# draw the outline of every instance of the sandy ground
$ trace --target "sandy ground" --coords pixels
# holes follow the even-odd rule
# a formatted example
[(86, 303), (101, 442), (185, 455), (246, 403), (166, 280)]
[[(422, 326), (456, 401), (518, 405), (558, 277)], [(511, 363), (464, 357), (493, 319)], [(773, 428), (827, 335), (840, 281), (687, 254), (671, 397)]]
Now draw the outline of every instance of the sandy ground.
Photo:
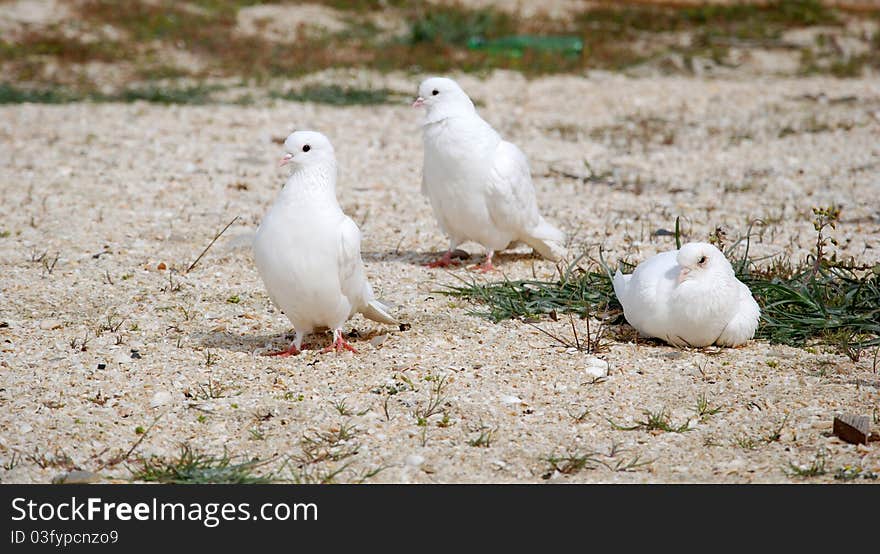
[[(406, 105), (342, 108), (281, 102), (266, 106), (163, 107), (145, 104), (16, 105), (0, 107), (0, 420), (0, 481), (45, 482), (73, 467), (98, 473), (105, 481), (125, 481), (141, 456), (174, 456), (183, 442), (205, 453), (271, 460), (263, 469), (287, 478), (317, 479), (341, 468), (336, 480), (380, 482), (801, 482), (788, 468), (824, 459), (828, 482), (843, 465), (880, 472), (879, 446), (856, 447), (829, 436), (835, 412), (871, 414), (880, 410), (880, 380), (868, 352), (858, 364), (833, 353), (754, 342), (740, 349), (694, 351), (608, 340), (609, 377), (596, 383), (587, 373), (588, 356), (559, 348), (551, 339), (521, 322), (492, 323), (466, 314), (472, 306), (434, 291), (474, 276), (463, 268), (449, 273), (422, 267), (447, 245), (419, 191), (421, 155), (419, 114)], [(634, 79), (600, 73), (528, 81), (514, 74), (497, 73), (485, 80), (461, 77), (485, 118), (529, 156), (543, 212), (572, 235), (572, 251), (605, 249), (606, 259), (641, 259), (672, 246), (672, 238), (651, 236), (681, 214), (689, 238), (704, 240), (717, 225), (736, 238), (758, 217), (766, 222), (752, 254), (804, 256), (814, 239), (809, 208), (834, 203), (844, 208), (837, 232), (841, 253), (868, 262), (880, 261), (880, 143), (880, 84), (877, 80), (759, 79), (748, 82), (683, 78)], [(323, 131), (334, 141), (341, 169), (340, 202), (364, 231), (363, 255), (375, 290), (398, 305), (395, 313), (412, 328), (402, 331), (356, 317), (348, 323), (360, 354), (318, 354), (329, 336), (313, 334), (303, 355), (283, 360), (259, 354), (287, 345), (288, 320), (271, 305), (250, 257), (249, 240), (286, 176), (276, 165), (287, 132), (306, 128)], [(298, 468), (282, 461), (302, 453), (302, 437), (342, 430), (352, 435), (333, 448), (358, 453)], [(498, 257), (501, 272), (488, 278), (553, 277), (556, 267), (521, 250)], [(690, 431), (676, 434), (618, 430), (609, 421), (628, 426), (664, 408), (677, 426), (690, 420)], [(599, 462), (569, 476), (553, 471), (545, 458), (594, 453)], [(432, 387), (445, 376), (440, 412), (418, 426), (416, 413), (428, 404)], [(414, 91), (418, 76), (359, 76), (402, 91)], [(584, 160), (598, 173), (613, 172), (614, 184), (584, 183), (558, 172), (587, 174)], [(235, 216), (240, 217), (188, 275), (184, 271), (220, 229)], [(701, 419), (694, 412), (700, 395), (721, 412)], [(550, 332), (568, 336), (566, 321), (541, 323)], [(127, 451), (155, 421), (126, 463), (111, 463)], [(785, 421), (777, 441), (764, 441)], [(488, 448), (474, 439), (492, 432)]]

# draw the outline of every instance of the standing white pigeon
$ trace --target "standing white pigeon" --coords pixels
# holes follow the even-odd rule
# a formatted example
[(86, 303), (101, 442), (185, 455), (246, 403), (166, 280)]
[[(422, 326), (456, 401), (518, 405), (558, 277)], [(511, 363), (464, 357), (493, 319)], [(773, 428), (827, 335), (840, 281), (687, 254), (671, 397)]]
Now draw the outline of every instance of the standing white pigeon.
[(715, 344), (723, 346), (739, 346), (753, 337), (758, 325), (760, 310), (748, 287), (738, 280), (728, 260), (714, 245), (691, 241), (677, 250), (660, 253), (639, 264), (631, 275), (624, 275), (618, 270), (613, 280), (614, 291), (623, 307), (626, 319), (641, 335), (663, 339), (672, 345), (700, 347)]
[(324, 351), (347, 349), (356, 352), (343, 338), (342, 325), (358, 311), (374, 321), (391, 324), (397, 323), (381, 302), (376, 299), (366, 277), (360, 251), (361, 233), (355, 223), (343, 213), (335, 195), (337, 168), (333, 147), (324, 135), (309, 131), (297, 131), (288, 136), (284, 143), (287, 153), (281, 160), (280, 165), (292, 164), (294, 169), (281, 192), (259, 226), (253, 244), (256, 265), (271, 299), (288, 317), (295, 329), (295, 339), (287, 350), (270, 354), (285, 356), (298, 354), (305, 335), (320, 327), (327, 327), (333, 331), (333, 342)]
[(442, 258), (427, 265), (431, 267), (444, 267), (454, 263), (451, 259), (452, 251), (464, 241), (476, 241), (487, 249), (486, 261), (478, 268), (486, 272), (493, 269), (492, 258), (495, 251), (505, 249), (514, 241), (525, 242), (545, 258), (555, 261), (565, 256), (565, 234), (546, 221), (539, 213), (527, 159), (517, 146), (502, 139), (496, 131), (478, 115), (471, 100), (455, 81), (447, 78), (433, 77), (422, 81), (413, 106), (427, 109), (423, 127), (424, 154), (422, 191), (429, 199), (439, 225), (450, 240), (449, 248)]

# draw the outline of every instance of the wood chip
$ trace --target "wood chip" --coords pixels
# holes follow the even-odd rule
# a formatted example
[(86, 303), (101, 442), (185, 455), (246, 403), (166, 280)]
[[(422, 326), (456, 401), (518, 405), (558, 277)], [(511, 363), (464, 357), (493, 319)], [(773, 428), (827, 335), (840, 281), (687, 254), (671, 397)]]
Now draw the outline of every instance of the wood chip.
[(861, 416), (849, 414), (842, 414), (834, 418), (833, 425), (833, 431), (834, 435), (846, 442), (854, 444), (867, 444), (870, 434), (870, 418), (867, 416)]

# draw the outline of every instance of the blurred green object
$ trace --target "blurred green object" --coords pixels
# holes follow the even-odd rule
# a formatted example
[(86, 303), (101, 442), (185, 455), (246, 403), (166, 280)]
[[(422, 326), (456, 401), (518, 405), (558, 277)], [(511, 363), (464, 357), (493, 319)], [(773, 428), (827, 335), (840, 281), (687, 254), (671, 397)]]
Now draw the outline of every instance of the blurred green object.
[(468, 42), (468, 48), (476, 50), (484, 50), (494, 53), (506, 54), (512, 57), (521, 57), (526, 49), (548, 52), (556, 52), (571, 56), (578, 56), (583, 50), (583, 42), (579, 37), (569, 36), (516, 35), (487, 40), (482, 37), (471, 37)]

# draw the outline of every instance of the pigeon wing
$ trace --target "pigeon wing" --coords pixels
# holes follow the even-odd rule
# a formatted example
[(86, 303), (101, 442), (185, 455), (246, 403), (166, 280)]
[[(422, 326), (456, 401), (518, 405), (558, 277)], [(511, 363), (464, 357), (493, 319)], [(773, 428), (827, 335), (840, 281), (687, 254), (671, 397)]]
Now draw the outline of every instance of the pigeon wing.
[(355, 223), (347, 216), (343, 216), (341, 227), (339, 255), (339, 274), (341, 293), (348, 298), (354, 310), (358, 310), (365, 304), (374, 298), (369, 282), (367, 281), (361, 256), (361, 232)]
[(341, 244), (339, 262), (340, 287), (343, 295), (349, 299), (354, 311), (359, 311), (371, 320), (391, 324), (396, 324), (397, 320), (389, 314), (390, 308), (387, 304), (375, 298), (372, 288), (366, 276), (360, 249), (361, 233), (358, 227), (349, 217), (345, 216), (341, 226)]
[(487, 192), (487, 203), (489, 214), (496, 227), (520, 236), (539, 223), (540, 217), (536, 202), (535, 192), (526, 157), (516, 145), (506, 141), (501, 141), (496, 149), (492, 167), (489, 173)]
[(741, 282), (737, 282), (739, 292), (736, 312), (716, 341), (721, 346), (738, 346), (753, 338), (758, 326), (760, 318), (760, 308), (746, 285)]

